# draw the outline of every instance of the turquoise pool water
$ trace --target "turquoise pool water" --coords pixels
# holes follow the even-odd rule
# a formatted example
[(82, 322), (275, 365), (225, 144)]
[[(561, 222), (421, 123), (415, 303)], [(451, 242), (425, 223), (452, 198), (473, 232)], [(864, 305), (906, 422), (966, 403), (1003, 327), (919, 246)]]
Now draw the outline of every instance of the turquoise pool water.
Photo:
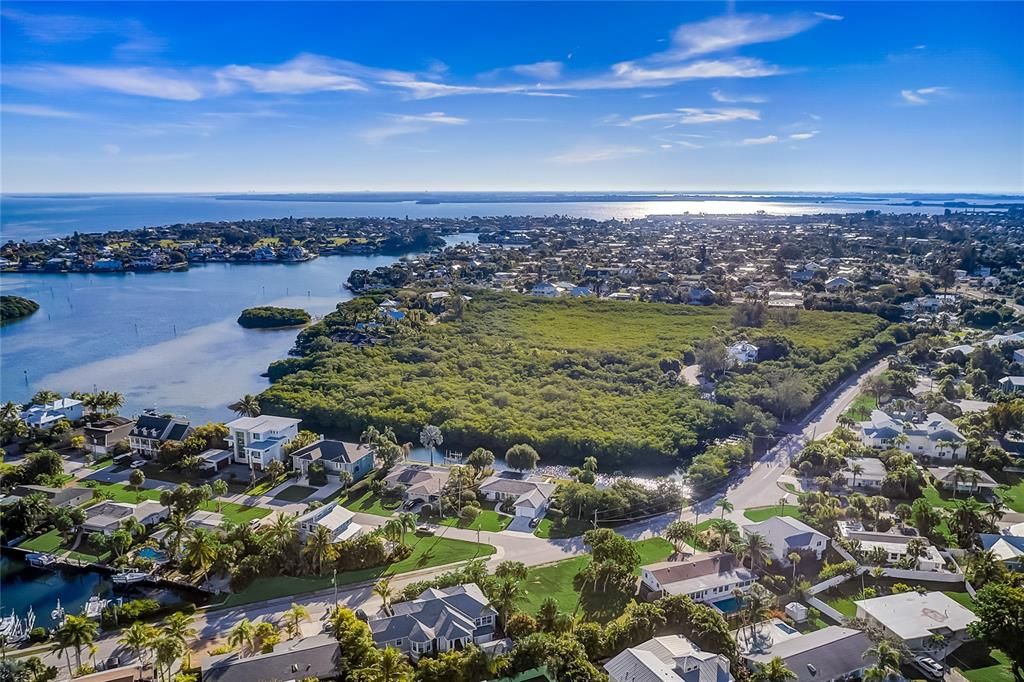
[(165, 562), (168, 560), (168, 556), (165, 551), (147, 547), (138, 550), (138, 556), (147, 559), (157, 562)]
[(740, 604), (735, 597), (729, 597), (713, 603), (712, 606), (713, 606), (724, 614), (734, 613), (740, 609)]

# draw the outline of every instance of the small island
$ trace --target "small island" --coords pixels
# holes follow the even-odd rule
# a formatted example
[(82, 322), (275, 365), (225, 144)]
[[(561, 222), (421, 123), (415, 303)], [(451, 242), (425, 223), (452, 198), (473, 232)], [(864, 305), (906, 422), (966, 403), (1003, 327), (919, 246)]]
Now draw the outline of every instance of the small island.
[(260, 306), (243, 310), (237, 321), (240, 326), (247, 328), (277, 328), (299, 326), (311, 322), (311, 316), (307, 311), (297, 308), (289, 308), (270, 306)]
[(17, 296), (9, 295), (0, 296), (0, 322), (6, 322), (30, 316), (37, 311), (40, 307), (38, 303), (32, 300)]

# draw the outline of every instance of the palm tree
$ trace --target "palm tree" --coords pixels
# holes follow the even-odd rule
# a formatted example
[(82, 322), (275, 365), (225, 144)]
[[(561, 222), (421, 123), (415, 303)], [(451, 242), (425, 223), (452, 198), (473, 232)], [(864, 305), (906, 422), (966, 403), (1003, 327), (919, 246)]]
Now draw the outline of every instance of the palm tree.
[(229, 490), (227, 482), (223, 479), (216, 479), (212, 485), (212, 490), (217, 499), (217, 511), (219, 514), (222, 510), (223, 501), (219, 498), (226, 496)]
[(498, 611), (501, 622), (503, 626), (506, 624), (509, 616), (516, 611), (517, 604), (526, 597), (526, 593), (519, 581), (512, 578), (506, 578), (498, 583), (491, 598), (491, 604)]
[(15, 420), (20, 418), (21, 411), (20, 406), (10, 401), (8, 401), (1, 406), (0, 407), (0, 421), (6, 422)]
[(405, 533), (415, 531), (417, 524), (417, 516), (411, 512), (402, 512), (397, 515), (396, 519), (399, 523), (401, 530), (401, 544), (405, 545)]
[(758, 533), (751, 533), (742, 544), (744, 549), (744, 555), (750, 559), (751, 563), (751, 570), (757, 569), (759, 565), (763, 566), (771, 563), (771, 558), (772, 546), (762, 534)]
[(786, 666), (784, 662), (780, 657), (776, 656), (771, 659), (768, 663), (758, 664), (753, 672), (752, 679), (756, 682), (787, 682), (791, 680), (797, 679), (798, 676)]
[(732, 539), (738, 536), (738, 527), (736, 523), (727, 519), (713, 519), (710, 523), (710, 529), (719, 535), (719, 549), (726, 552), (732, 543)]
[(302, 552), (314, 569), (315, 574), (321, 575), (324, 564), (332, 560), (335, 554), (332, 534), (325, 526), (317, 525), (313, 532), (308, 534), (305, 545)]
[[(98, 632), (99, 624), (83, 616), (68, 615), (62, 625), (54, 633), (56, 643), (55, 647), (59, 655), (67, 655), (67, 649), (74, 649), (76, 656), (76, 668), (81, 668), (81, 653), (83, 648), (87, 648), (92, 645)], [(70, 660), (69, 662), (69, 674), (70, 672)]]
[(123, 630), (119, 643), (123, 645), (134, 653), (145, 667), (145, 655), (150, 649), (153, 641), (157, 638), (158, 632), (154, 626), (140, 621), (136, 621)]
[(866, 679), (884, 680), (891, 675), (898, 674), (902, 659), (901, 652), (886, 640), (880, 640), (876, 645), (870, 648), (864, 653), (863, 658), (876, 658), (876, 664), (867, 671)]
[(598, 466), (598, 462), (596, 458), (592, 456), (588, 456), (583, 460), (583, 464), (582, 466), (583, 470), (588, 471), (592, 473), (596, 473)]
[(165, 622), (164, 632), (164, 636), (178, 643), (180, 650), (186, 658), (185, 667), (190, 667), (189, 660), (191, 652), (190, 641), (194, 639), (198, 633), (193, 626), (194, 616), (180, 612), (175, 612), (168, 617)]
[(375, 655), (374, 660), (370, 666), (356, 671), (359, 680), (363, 682), (406, 682), (412, 679), (413, 668), (404, 655), (399, 650), (389, 646)]
[(859, 463), (855, 463), (850, 465), (848, 469), (852, 476), (851, 484), (851, 488), (855, 488), (857, 476), (864, 474), (865, 470), (864, 466)]
[(919, 569), (919, 561), (921, 557), (926, 555), (929, 545), (923, 538), (915, 537), (908, 542), (905, 548), (906, 552), (906, 556), (913, 560), (914, 564), (914, 570)]
[(949, 512), (948, 526), (956, 537), (959, 545), (966, 549), (970, 547), (974, 534), (983, 527), (983, 523), (981, 511), (983, 507), (973, 498), (957, 501)]
[(300, 627), (301, 623), (309, 620), (310, 616), (308, 609), (304, 606), (296, 603), (292, 603), (291, 607), (285, 612), (284, 617), (286, 624), (286, 628), (290, 637), (294, 638), (298, 637), (301, 633)]
[(794, 551), (789, 553), (787, 557), (792, 567), (792, 577), (793, 585), (796, 585), (796, 580), (797, 568), (799, 564), (802, 559), (802, 555), (798, 552)]
[(443, 436), (439, 427), (432, 425), (427, 425), (420, 431), (420, 441), (423, 446), (429, 449), (430, 453), (430, 463), (432, 467), (434, 463), (434, 452), (435, 448), (441, 445), (443, 441)]
[(391, 615), (391, 603), (395, 592), (391, 589), (391, 578), (385, 577), (375, 583), (372, 589), (372, 593), (381, 599), (382, 603), (382, 609), (386, 614)]
[(681, 520), (677, 520), (669, 524), (666, 528), (664, 533), (666, 539), (673, 543), (676, 552), (680, 554), (680, 545), (687, 542), (693, 536), (695, 525), (689, 522)]
[(201, 528), (193, 529), (185, 547), (185, 559), (193, 569), (194, 574), (201, 580), (205, 578), (216, 561), (218, 554), (218, 540), (211, 532)]
[[(953, 497), (956, 499), (960, 482), (966, 480), (966, 471), (962, 465), (955, 465), (953, 469)], [(937, 443), (940, 453), (945, 448), (947, 441), (941, 440)]]
[(266, 531), (267, 539), (280, 551), (284, 551), (294, 540), (297, 536), (297, 531), (295, 523), (297, 516), (285, 513), (281, 513), (270, 525)]
[(172, 668), (175, 662), (182, 652), (182, 648), (180, 642), (173, 637), (159, 637), (154, 643), (153, 648), (155, 652), (154, 671), (158, 680), (160, 679), (160, 671), (164, 670), (164, 681), (169, 682)]
[(165, 540), (172, 560), (177, 560), (181, 544), (185, 537), (190, 533), (191, 529), (187, 522), (186, 518), (183, 514), (177, 513), (170, 517), (166, 523), (165, 529), (166, 531)]
[(1001, 559), (991, 550), (986, 550), (975, 554), (971, 557), (969, 565), (970, 569), (970, 579), (973, 585), (978, 588), (982, 587), (991, 581), (1005, 578), (1006, 572), (1006, 568)]
[(242, 398), (229, 406), (229, 408), (241, 417), (256, 417), (261, 415), (261, 407), (257, 396), (250, 394), (245, 394)]
[(724, 497), (716, 501), (714, 506), (722, 509), (721, 518), (724, 519), (726, 514), (734, 511), (734, 505), (726, 498)]
[(985, 518), (990, 524), (994, 525), (1003, 518), (1006, 513), (1001, 499), (996, 498), (984, 507), (983, 514)]
[(228, 644), (233, 647), (238, 647), (242, 656), (247, 652), (252, 652), (254, 645), (255, 638), (254, 633), (254, 626), (248, 618), (243, 618), (229, 631), (228, 638)]

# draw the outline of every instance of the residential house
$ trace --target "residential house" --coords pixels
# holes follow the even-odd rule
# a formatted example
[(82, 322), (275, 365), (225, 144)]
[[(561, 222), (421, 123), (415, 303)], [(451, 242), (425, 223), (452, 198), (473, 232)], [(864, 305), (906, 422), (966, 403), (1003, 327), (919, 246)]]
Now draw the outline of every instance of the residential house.
[(557, 486), (535, 477), (531, 477), (524, 479), (508, 472), (490, 476), (480, 484), (479, 491), (486, 501), (499, 503), (509, 500), (514, 500), (513, 504), (516, 516), (535, 518), (541, 515), (547, 508)]
[(257, 682), (267, 680), (332, 680), (340, 677), (341, 651), (339, 641), (331, 634), (318, 634), (313, 636), (280, 642), (268, 653), (259, 653), (245, 658), (237, 652), (209, 657), (202, 663), (202, 682)]
[(887, 565), (901, 564), (908, 556), (908, 547), (912, 540), (923, 540), (925, 544), (924, 553), (915, 559), (914, 570), (925, 571), (943, 571), (945, 562), (939, 551), (924, 538), (917, 535), (908, 535), (895, 531), (884, 532), (868, 531), (859, 523), (852, 521), (838, 521), (838, 533), (845, 539), (858, 542), (863, 552), (869, 553), (880, 547), (885, 553)]
[(983, 550), (990, 551), (1012, 571), (1024, 572), (1024, 535), (1016, 535), (1012, 531), (1008, 534), (978, 534)]
[(120, 416), (112, 416), (85, 425), (83, 432), (85, 443), (85, 449), (92, 454), (99, 455), (108, 454), (116, 444), (127, 439), (135, 424), (134, 420)]
[(727, 352), (735, 364), (740, 365), (752, 362), (756, 362), (758, 355), (758, 346), (744, 341), (735, 343), (727, 347)]
[(293, 468), (304, 476), (308, 474), (308, 467), (316, 461), (322, 464), (327, 475), (338, 477), (342, 471), (347, 471), (352, 477), (353, 482), (360, 480), (374, 468), (374, 450), (370, 445), (349, 443), (335, 440), (322, 439), (291, 453)]
[(813, 632), (802, 634), (774, 619), (759, 626), (757, 645), (743, 653), (742, 658), (750, 670), (756, 670), (758, 665), (765, 665), (778, 656), (787, 668), (795, 674), (795, 682), (835, 682), (860, 679), (866, 669), (875, 663), (875, 658), (865, 653), (874, 645), (871, 640), (863, 631), (839, 626), (829, 626)]
[(531, 290), (531, 295), (545, 297), (558, 297), (564, 294), (565, 290), (548, 281), (541, 281), (534, 285)]
[(963, 643), (969, 639), (968, 626), (978, 619), (973, 612), (942, 592), (935, 591), (922, 594), (915, 591), (855, 601), (857, 617), (879, 627), (887, 634), (894, 637), (913, 653), (925, 653), (941, 661), (952, 653)]
[(261, 415), (256, 417), (242, 417), (226, 424), (229, 431), (229, 439), (236, 463), (248, 464), (253, 471), (263, 471), (271, 461), (284, 461), (284, 447), (297, 436), (300, 419), (270, 415)]
[(20, 414), (21, 418), (28, 426), (48, 431), (53, 425), (62, 420), (72, 422), (82, 419), (84, 415), (84, 406), (81, 400), (63, 398), (41, 405), (32, 405)]
[(724, 655), (703, 651), (682, 635), (674, 634), (651, 639), (634, 647), (627, 648), (603, 665), (611, 682), (731, 682), (729, 661)]
[(710, 305), (714, 303), (716, 294), (714, 290), (706, 286), (701, 285), (699, 286), (690, 287), (688, 294), (688, 302), (692, 305)]
[(156, 501), (150, 500), (145, 500), (136, 504), (107, 501), (90, 507), (86, 510), (87, 517), (81, 528), (87, 533), (98, 532), (108, 535), (119, 529), (124, 521), (130, 517), (134, 518), (145, 526), (152, 526), (168, 517), (169, 509)]
[(139, 416), (129, 433), (129, 443), (132, 450), (144, 458), (151, 459), (157, 455), (163, 443), (170, 441), (180, 442), (186, 439), (193, 431), (188, 420), (183, 418), (166, 415), (158, 415), (153, 411), (148, 411)]
[(824, 286), (827, 291), (832, 292), (853, 287), (854, 283), (845, 277), (838, 276), (827, 280)]
[(14, 488), (8, 496), (4, 498), (3, 504), (13, 503), (22, 498), (32, 495), (41, 495), (45, 498), (54, 506), (60, 508), (72, 508), (80, 506), (92, 500), (94, 495), (92, 489), (81, 487), (57, 488), (38, 485), (19, 485)]
[(1024, 394), (1024, 376), (1005, 376), (997, 381), (1000, 390), (1005, 392), (1015, 394)]
[(654, 600), (669, 595), (684, 595), (696, 602), (713, 604), (733, 597), (735, 589), (746, 592), (756, 580), (756, 576), (742, 565), (733, 553), (715, 552), (693, 557), (683, 561), (665, 561), (643, 567), (641, 571), (641, 596)]
[(798, 519), (790, 517), (777, 516), (758, 523), (743, 525), (743, 531), (746, 536), (758, 534), (764, 537), (772, 547), (773, 560), (786, 567), (790, 564), (789, 555), (795, 551), (813, 553), (820, 561), (827, 546), (829, 538)]
[[(880, 489), (887, 472), (881, 460), (873, 457), (847, 458), (847, 465), (841, 472), (845, 480), (846, 487), (852, 489)], [(855, 467), (861, 473), (853, 474)]]
[(1012, 358), (1014, 362), (1024, 364), (1024, 348), (1014, 350)]
[(486, 643), (493, 639), (497, 613), (478, 586), (472, 583), (441, 589), (431, 588), (424, 591), (414, 600), (393, 604), (389, 612), (382, 611), (368, 620), (375, 644), (381, 648), (394, 647), (416, 659), (425, 654), (439, 653), (454, 649), (460, 649), (474, 643)]
[(938, 487), (945, 490), (953, 490), (957, 492), (976, 493), (981, 490), (988, 492), (994, 491), (999, 485), (988, 473), (968, 466), (959, 466), (957, 467), (929, 467), (928, 472), (935, 480)]
[(450, 473), (447, 468), (436, 467), (420, 464), (408, 464), (396, 468), (383, 479), (389, 487), (401, 486), (404, 490), (403, 496), (407, 502), (433, 502), (438, 499), (449, 478)]
[(200, 460), (199, 469), (204, 475), (211, 476), (224, 469), (229, 465), (233, 456), (233, 451), (228, 449), (207, 449), (198, 455)]
[(870, 420), (858, 423), (859, 436), (864, 444), (879, 449), (898, 448), (917, 456), (956, 462), (965, 458), (967, 449), (966, 440), (950, 420), (939, 413), (930, 413), (925, 416), (912, 415), (907, 418), (897, 418), (877, 409), (872, 411)]
[(354, 513), (334, 501), (326, 505), (304, 513), (296, 518), (300, 539), (304, 541), (318, 527), (324, 527), (330, 532), (332, 540), (335, 543), (350, 539), (360, 534), (363, 530), (361, 525), (353, 522)]

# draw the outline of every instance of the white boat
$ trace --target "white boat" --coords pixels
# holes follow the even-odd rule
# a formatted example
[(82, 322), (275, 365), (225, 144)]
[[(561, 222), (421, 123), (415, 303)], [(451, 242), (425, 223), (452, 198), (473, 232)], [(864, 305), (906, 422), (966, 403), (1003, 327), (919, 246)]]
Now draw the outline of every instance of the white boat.
[(65, 619), (66, 613), (65, 609), (61, 605), (59, 597), (58, 596), (57, 603), (55, 609), (51, 611), (51, 618), (58, 626), (62, 625)]
[(88, 618), (99, 618), (103, 610), (108, 604), (110, 600), (101, 598), (97, 596), (91, 596), (83, 607), (82, 612), (83, 615)]
[(27, 556), (27, 561), (33, 566), (43, 568), (49, 567), (58, 562), (58, 558), (50, 554), (40, 553), (34, 553)]
[(140, 571), (128, 571), (116, 574), (112, 578), (112, 580), (115, 585), (132, 585), (143, 581), (149, 577), (148, 573)]
[(3, 617), (0, 621), (0, 636), (8, 637), (17, 625), (17, 618), (15, 613), (12, 608), (12, 612), (10, 616)]

